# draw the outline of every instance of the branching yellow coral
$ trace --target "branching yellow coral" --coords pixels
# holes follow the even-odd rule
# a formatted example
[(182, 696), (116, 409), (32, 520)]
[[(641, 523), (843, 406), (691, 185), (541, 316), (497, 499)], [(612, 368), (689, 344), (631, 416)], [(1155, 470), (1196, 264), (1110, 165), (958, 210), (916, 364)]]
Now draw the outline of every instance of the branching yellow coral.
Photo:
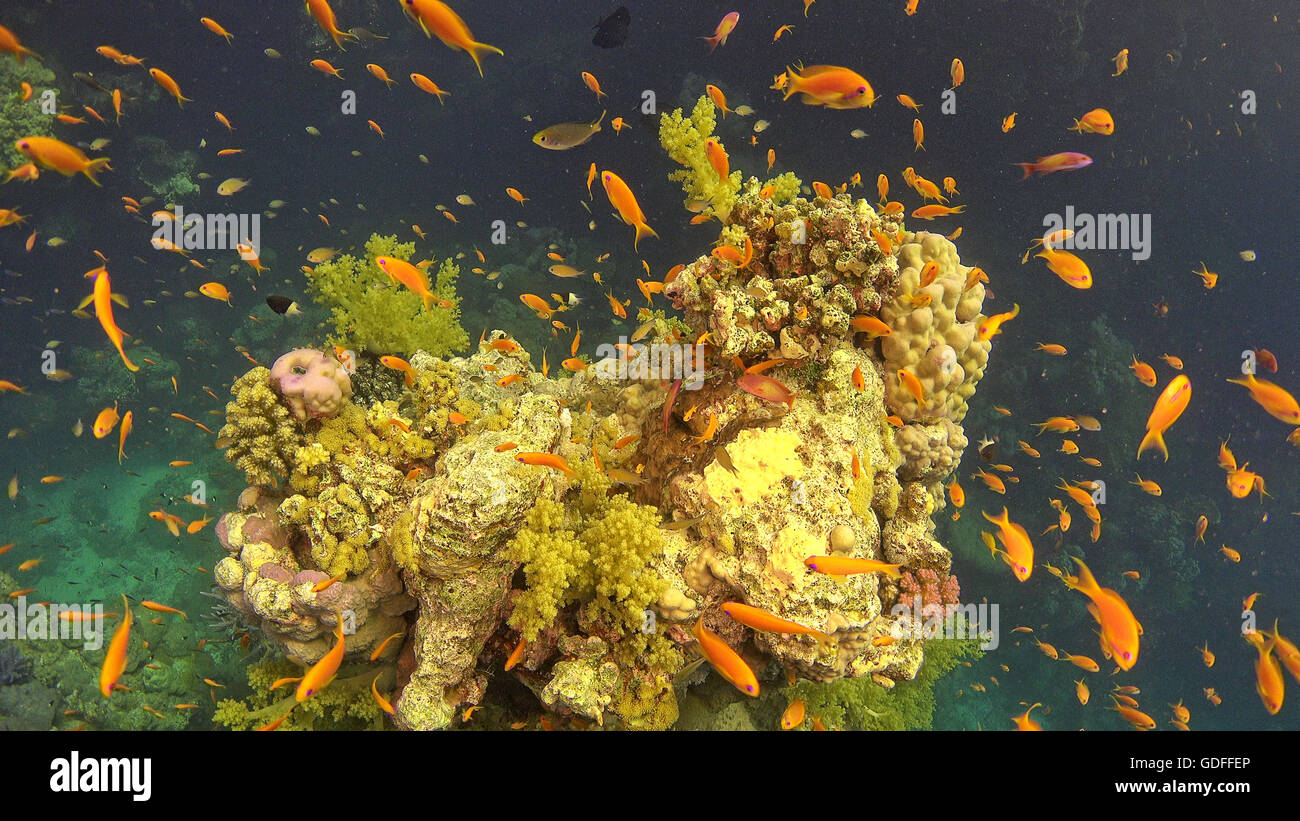
[(707, 96), (701, 96), (689, 117), (683, 117), (681, 108), (662, 115), (660, 123), (660, 143), (671, 158), (686, 168), (671, 173), (668, 179), (681, 182), (688, 199), (708, 202), (714, 214), (726, 223), (740, 188), (742, 175), (740, 171), (732, 171), (722, 180), (706, 156), (705, 144), (713, 134), (715, 123), (715, 105)]
[(408, 261), (415, 251), (414, 243), (398, 243), (395, 236), (381, 236), (376, 234), (366, 243), (364, 258), (343, 255), (315, 266), (308, 275), (308, 291), (316, 301), (330, 308), (335, 331), (334, 341), (352, 349), (380, 354), (408, 355), (416, 350), (424, 350), (438, 357), (466, 348), (469, 337), (457, 321), (461, 312), (454, 288), (460, 268), (449, 258), (438, 267), (431, 289), (440, 302), (450, 303), (450, 307), (435, 306), (425, 310), (421, 298), (409, 289), (394, 283), (373, 261), (378, 256), (389, 256)]
[(574, 467), (579, 488), (566, 504), (541, 498), (529, 512), (524, 525), (507, 548), (507, 556), (523, 564), (528, 586), (517, 602), (509, 623), (530, 638), (553, 623), (560, 608), (573, 601), (587, 601), (584, 618), (600, 621), (621, 635), (639, 634), (647, 607), (662, 594), (666, 581), (648, 569), (652, 559), (664, 549), (656, 508), (635, 503), (621, 495), (609, 496), (610, 480), (596, 471), (593, 463), (583, 460)]
[(271, 386), (269, 369), (259, 366), (248, 372), (234, 383), (230, 391), (235, 399), (226, 405), (226, 423), (219, 432), (219, 440), (229, 441), (225, 457), (244, 471), (248, 484), (269, 486), (277, 483), (277, 477), (288, 475), (295, 453), (303, 442), (303, 437), (289, 412)]

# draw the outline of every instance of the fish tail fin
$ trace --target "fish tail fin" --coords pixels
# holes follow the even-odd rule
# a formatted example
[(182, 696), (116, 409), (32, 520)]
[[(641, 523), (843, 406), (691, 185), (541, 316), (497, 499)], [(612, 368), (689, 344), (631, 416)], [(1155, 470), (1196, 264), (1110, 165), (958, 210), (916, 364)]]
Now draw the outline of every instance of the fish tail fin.
[(1036, 163), (1015, 163), (1013, 164), (1021, 168), (1023, 173), (1022, 180), (1030, 177), (1036, 169)]
[(83, 170), (83, 173), (95, 184), (102, 187), (102, 185), (96, 178), (96, 174), (104, 170), (112, 170), (109, 166), (109, 158), (105, 157), (92, 160)]
[(1089, 595), (1100, 592), (1100, 588), (1090, 570), (1084, 562), (1076, 557), (1070, 557), (1078, 566), (1078, 573), (1074, 583), (1066, 582), (1067, 586)]
[(715, 50), (721, 38), (717, 36), (703, 36), (699, 38), (709, 43), (711, 53)]
[(881, 572), (894, 579), (901, 579), (902, 573), (901, 568), (904, 566), (901, 564), (889, 564), (881, 566)]
[(648, 235), (659, 239), (659, 236), (649, 225), (644, 222), (635, 223), (634, 252), (640, 239)]
[(340, 38), (350, 38), (355, 40), (359, 39), (357, 36), (349, 32), (339, 30), (336, 26), (330, 28), (329, 33), (335, 43), (342, 51), (346, 51), (342, 43), (340, 42)]
[(829, 651), (838, 648), (838, 641), (832, 636), (820, 631), (816, 631), (812, 634), (816, 641), (822, 651)]
[(1067, 128), (1067, 130), (1075, 131), (1081, 133), (1082, 133), (1083, 129), (1082, 122), (1078, 119), (1074, 119), (1074, 125)]
[(124, 364), (130, 372), (136, 372), (140, 370), (139, 366), (132, 362), (127, 356), (123, 350), (119, 347), (119, 352)]
[(498, 55), (504, 56), (504, 52), (499, 48), (483, 43), (470, 41), (472, 42), (466, 44), (464, 48), (474, 61), (481, 77), (483, 73), (480, 58), (480, 52), (485, 53), (494, 53)]
[(435, 298), (431, 292), (426, 291), (422, 296), (423, 306), (425, 310), (429, 310)]
[[(956, 214), (964, 213), (965, 203), (952, 209), (951, 213)], [(1018, 314), (1018, 305), (1016, 308)]]
[(1243, 378), (1227, 379), (1226, 382), (1243, 386), (1248, 388), (1252, 387), (1252, 383), (1256, 381), (1253, 373), (1247, 375)]
[(1169, 456), (1167, 448), (1163, 439), (1163, 431), (1156, 429), (1147, 432), (1139, 446), (1138, 455), (1139, 459), (1144, 451), (1154, 448), (1159, 450), (1164, 456), (1165, 461), (1168, 461)]

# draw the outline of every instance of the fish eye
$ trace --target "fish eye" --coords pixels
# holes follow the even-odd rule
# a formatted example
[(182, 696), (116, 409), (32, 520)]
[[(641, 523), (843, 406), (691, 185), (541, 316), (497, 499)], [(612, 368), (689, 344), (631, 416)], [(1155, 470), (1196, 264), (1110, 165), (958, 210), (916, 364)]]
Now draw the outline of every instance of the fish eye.
[(863, 94), (867, 91), (865, 86), (859, 86), (857, 89), (857, 93), (859, 94)]

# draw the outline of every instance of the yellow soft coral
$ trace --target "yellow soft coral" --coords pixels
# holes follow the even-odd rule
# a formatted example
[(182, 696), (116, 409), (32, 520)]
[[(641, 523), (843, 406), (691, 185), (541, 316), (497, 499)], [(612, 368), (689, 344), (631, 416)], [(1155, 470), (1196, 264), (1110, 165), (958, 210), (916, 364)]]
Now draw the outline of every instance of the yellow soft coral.
[(721, 179), (707, 158), (705, 144), (712, 137), (715, 124), (715, 105), (707, 96), (701, 96), (689, 117), (683, 117), (681, 108), (660, 117), (660, 144), (671, 158), (686, 168), (671, 173), (668, 179), (681, 182), (688, 199), (707, 202), (716, 216), (725, 223), (735, 203), (742, 176), (740, 171), (731, 171), (725, 179)]

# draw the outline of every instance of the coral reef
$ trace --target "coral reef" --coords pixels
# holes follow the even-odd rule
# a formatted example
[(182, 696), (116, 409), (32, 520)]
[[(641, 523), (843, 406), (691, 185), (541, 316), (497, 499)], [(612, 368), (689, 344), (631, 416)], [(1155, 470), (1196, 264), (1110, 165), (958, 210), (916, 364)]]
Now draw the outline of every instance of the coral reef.
[[(944, 503), (940, 482), (957, 466), (968, 440), (961, 423), (991, 347), (975, 334), (985, 291), (943, 236), (914, 232), (850, 194), (804, 199), (792, 174), (768, 182), (718, 174), (702, 153), (713, 128), (712, 104), (702, 100), (690, 117), (666, 115), (661, 132), (690, 197), (705, 200), (724, 223), (717, 250), (682, 267), (663, 290), (684, 321), (648, 309), (641, 314), (648, 345), (701, 339), (689, 355), (703, 373), (688, 385), (680, 372), (618, 378), (634, 352), (550, 379), (534, 369), (527, 351), (500, 331), (487, 335), (468, 356), (444, 359), (456, 311), (425, 314), (417, 295), (380, 283), (375, 254), (409, 258), (414, 247), (372, 236), (364, 261), (348, 256), (317, 266), (312, 287), (318, 299), (335, 299), (335, 325), (359, 351), (356, 396), (341, 390), (328, 418), (302, 413), (296, 426), (261, 368), (239, 380), (223, 437), (252, 484), (216, 530), (229, 555), (213, 570), (224, 599), (297, 665), (313, 663), (330, 648), (337, 610), (351, 627), (336, 705), (351, 704), (368, 668), (392, 680), (398, 728), (445, 729), (486, 696), (491, 669), (502, 669), (549, 714), (588, 726), (648, 729), (671, 727), (690, 706), (689, 726), (752, 723), (741, 707), (709, 700), (704, 719), (692, 690), (707, 674), (684, 669), (697, 653), (690, 629), (698, 620), (740, 654), (766, 689), (782, 675), (804, 680), (792, 690), (764, 689), (761, 710), (799, 693), (829, 726), (887, 728), (929, 726), (934, 680), (971, 650), (970, 644), (905, 634), (895, 603), (956, 604), (960, 591), (931, 517)], [(273, 673), (258, 671), (249, 702), (223, 704), (219, 718), (232, 727), (266, 724), (284, 714), (266, 686)], [(835, 578), (808, 568), (807, 559), (828, 554), (902, 564), (898, 579), (876, 571)], [(742, 602), (817, 633), (753, 630), (723, 613), (725, 602)], [(408, 353), (409, 383), (364, 353)], [(301, 719), (367, 722), (373, 717), (323, 705)], [(922, 385), (922, 400), (898, 388), (904, 369)], [(393, 634), (399, 636), (372, 669), (365, 655)], [(383, 316), (378, 298), (406, 306)], [(427, 348), (420, 335), (436, 325)]]
[(376, 257), (386, 256), (408, 261), (415, 252), (415, 243), (398, 243), (396, 237), (375, 234), (366, 242), (363, 258), (344, 254), (315, 266), (308, 275), (308, 291), (314, 300), (330, 309), (335, 332), (331, 341), (354, 351), (408, 356), (419, 349), (438, 357), (464, 349), (468, 343), (467, 335), (459, 323), (460, 309), (455, 287), (460, 268), (449, 258), (440, 265), (430, 287), (439, 302), (426, 310), (420, 297), (409, 289), (390, 280), (374, 261)]

